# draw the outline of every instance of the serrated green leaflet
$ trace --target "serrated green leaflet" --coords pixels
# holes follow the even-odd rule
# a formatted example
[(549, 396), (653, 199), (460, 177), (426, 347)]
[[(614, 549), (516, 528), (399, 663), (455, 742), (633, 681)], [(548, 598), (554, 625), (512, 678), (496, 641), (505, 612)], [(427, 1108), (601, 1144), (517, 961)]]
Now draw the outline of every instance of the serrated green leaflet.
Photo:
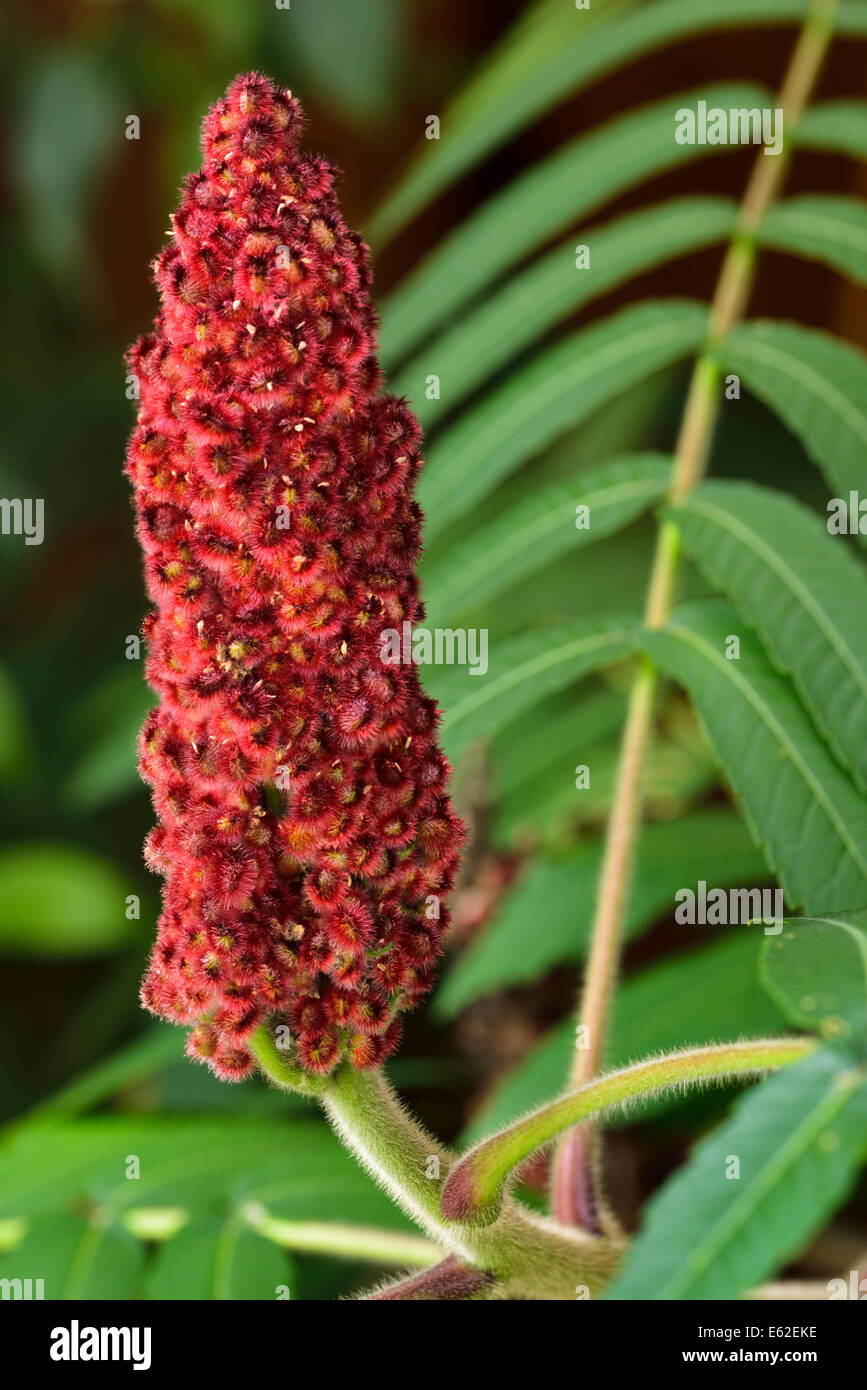
[[(652, 660), (689, 691), (720, 763), (766, 855), (769, 866), (778, 874), (788, 902), (809, 912), (843, 910), (864, 901), (867, 891), (867, 805), (825, 747), (787, 679), (777, 674), (735, 610), (720, 601), (710, 600), (680, 608), (665, 628), (645, 635), (646, 648)], [(739, 640), (739, 656), (727, 657), (726, 650), (734, 652), (731, 636)]]
[(599, 407), (697, 348), (705, 335), (707, 316), (704, 307), (678, 300), (641, 303), (572, 336), (536, 356), (527, 366), (520, 368), (440, 435), (430, 451), (419, 482), (419, 501), (427, 515), (427, 539), (439, 535), (451, 520), (466, 513), (500, 482), (570, 428), (587, 419)]
[[(381, 243), (390, 238), (443, 189), (518, 130), (562, 99), (621, 65), (679, 39), (708, 30), (797, 21), (807, 12), (807, 0), (729, 0), (723, 9), (713, 0), (667, 0), (638, 8), (597, 0), (589, 10), (578, 11), (561, 0), (551, 0), (519, 21), (493, 59), (445, 111), (443, 139), (426, 143), (403, 179), (381, 205), (370, 223), (371, 237)], [(867, 26), (862, 5), (843, 2), (833, 20), (839, 33), (864, 33)]]
[(867, 786), (867, 577), (854, 555), (806, 508), (786, 496), (747, 483), (710, 482), (703, 485), (684, 504), (670, 513), (677, 521), (687, 549), (710, 582), (731, 597), (758, 632), (776, 664), (790, 673), (814, 720), (842, 762), (852, 771), (863, 789)]

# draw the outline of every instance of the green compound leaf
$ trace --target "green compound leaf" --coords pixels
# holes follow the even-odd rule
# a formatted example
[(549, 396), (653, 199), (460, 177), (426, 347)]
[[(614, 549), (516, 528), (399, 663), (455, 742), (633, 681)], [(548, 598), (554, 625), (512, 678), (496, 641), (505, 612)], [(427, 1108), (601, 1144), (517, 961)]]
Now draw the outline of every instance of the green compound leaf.
[[(606, 1294), (608, 1299), (699, 1300), (738, 1298), (797, 1255), (846, 1196), (867, 1153), (867, 1073), (846, 1055), (824, 1048), (765, 1081), (738, 1101), (729, 1120), (699, 1146), (690, 1160), (647, 1206), (643, 1227), (627, 1255), (624, 1269)], [(740, 1176), (732, 1176), (736, 1159)]]
[[(372, 239), (381, 245), (391, 238), (436, 196), (514, 134), (565, 97), (571, 97), (597, 79), (627, 63), (694, 34), (753, 25), (799, 22), (807, 12), (807, 0), (730, 0), (722, 7), (714, 0), (667, 0), (639, 7), (610, 0), (595, 0), (590, 9), (580, 11), (560, 0), (549, 0), (524, 14), (482, 70), (445, 110), (440, 141), (424, 141), (411, 167), (375, 213), (369, 228)], [(867, 28), (863, 4), (843, 2), (833, 19), (840, 34), (863, 34)]]
[(383, 246), (422, 208), (521, 127), (553, 104), (560, 93), (555, 72), (551, 70), (566, 40), (578, 36), (583, 42), (594, 29), (622, 17), (637, 0), (603, 0), (581, 16), (579, 25), (559, 0), (539, 0), (527, 6), (484, 62), (447, 106), (441, 121), (448, 138), (420, 143), (405, 172), (397, 181), (373, 215), (368, 228), (371, 240)]

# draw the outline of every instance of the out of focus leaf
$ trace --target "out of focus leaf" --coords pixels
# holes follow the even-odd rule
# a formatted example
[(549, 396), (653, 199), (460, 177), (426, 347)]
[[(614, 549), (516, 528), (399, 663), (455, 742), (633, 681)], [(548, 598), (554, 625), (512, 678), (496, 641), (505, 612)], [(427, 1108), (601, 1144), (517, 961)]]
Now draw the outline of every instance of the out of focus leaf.
[(815, 1029), (830, 1037), (845, 1035), (854, 1030), (863, 1030), (867, 1017), (867, 910), (820, 918), (794, 918), (785, 920), (783, 932), (766, 940), (762, 958), (762, 979), (770, 994), (796, 1026)]
[(170, 1025), (161, 1024), (156, 1026), (80, 1076), (74, 1078), (31, 1111), (31, 1116), (72, 1116), (83, 1113), (123, 1090), (151, 1080), (183, 1057), (185, 1036), (183, 1031)]
[(92, 188), (113, 146), (117, 146), (124, 132), (118, 98), (98, 58), (83, 49), (70, 48), (44, 53), (37, 68), (21, 91), (16, 138), (11, 142), (34, 245), (54, 272), (70, 276), (75, 284), (86, 264), (87, 229), (86, 220)]
[(0, 782), (10, 782), (16, 780), (27, 767), (32, 756), (31, 736), (21, 698), (10, 677), (4, 669), (0, 667)]
[(203, 1216), (191, 1221), (177, 1234), (160, 1246), (148, 1270), (144, 1286), (145, 1298), (159, 1300), (276, 1300), (282, 1288), (290, 1291), (281, 1297), (290, 1297), (295, 1278), (295, 1267), (287, 1253), (246, 1227), (240, 1218), (222, 1221), (215, 1217)]
[(63, 1210), (35, 1218), (21, 1243), (0, 1258), (0, 1279), (31, 1278), (44, 1280), (42, 1295), (46, 1300), (132, 1301), (137, 1297), (145, 1261), (145, 1246), (117, 1223), (96, 1223)]
[[(559, 763), (542, 770), (523, 786), (497, 800), (490, 834), (496, 842), (507, 847), (531, 833), (542, 846), (558, 846), (567, 837), (574, 838), (575, 827), (603, 822), (612, 804), (620, 758), (620, 738), (594, 745), (577, 738), (573, 727), (572, 737), (559, 744)], [(643, 783), (645, 805), (652, 814), (667, 819), (682, 812), (689, 799), (709, 789), (717, 780), (716, 769), (703, 741), (656, 737), (646, 755)], [(589, 769), (590, 784), (577, 790), (575, 784), (577, 768), (582, 765)]]
[(686, 300), (641, 302), (571, 336), (540, 353), (509, 376), (436, 438), (419, 483), (419, 500), (427, 516), (427, 537), (435, 536), (496, 488), (497, 484), (571, 428), (585, 421), (594, 411), (666, 367), (686, 357), (703, 339), (708, 319), (705, 307)]
[(630, 618), (589, 620), (562, 627), (538, 630), (504, 643), (492, 642), (487, 653), (488, 669), (475, 674), (470, 666), (433, 666), (427, 682), (445, 713), (444, 746), (451, 757), (474, 739), (490, 736), (549, 693), (558, 690), (595, 670), (617, 663), (632, 652), (636, 638), (635, 628)]
[[(531, 864), (495, 919), (484, 928), (451, 969), (437, 993), (434, 1008), (441, 1017), (452, 1017), (475, 999), (496, 989), (536, 980), (557, 963), (581, 959), (586, 948), (592, 923), (594, 892), (601, 866), (601, 845), (598, 841), (581, 845), (567, 855)], [(766, 876), (762, 854), (752, 843), (743, 823), (728, 812), (707, 812), (672, 823), (648, 824), (641, 837), (624, 927), (628, 935), (637, 933), (665, 911), (674, 912), (676, 891), (703, 880), (710, 886), (749, 883)]]
[(106, 859), (90, 851), (63, 844), (37, 843), (9, 846), (0, 852), (0, 953), (49, 957), (84, 956), (111, 950), (121, 943), (135, 938), (136, 924), (125, 917), (126, 897), (129, 890), (120, 874)]
[(324, 1123), (294, 1119), (288, 1124), (236, 1118), (183, 1120), (109, 1118), (102, 1117), (80, 1121), (45, 1121), (17, 1127), (0, 1146), (0, 1218), (38, 1215), (85, 1202), (108, 1223), (133, 1207), (180, 1207), (193, 1212), (212, 1210), (225, 1215), (245, 1201), (257, 1201), (279, 1216), (347, 1220), (394, 1229), (410, 1229), (406, 1219), (339, 1145)]
[(867, 208), (855, 199), (834, 195), (808, 195), (790, 198), (768, 211), (759, 227), (758, 238), (762, 245), (820, 261), (848, 276), (857, 283), (867, 283)]
[[(730, 199), (708, 197), (678, 199), (630, 213), (604, 225), (578, 231), (527, 269), (513, 276), (428, 345), (402, 369), (391, 385), (395, 394), (408, 396), (424, 428), (428, 430), (445, 414), (451, 412), (482, 383), (576, 311), (627, 280), (665, 262), (723, 240), (733, 226), (737, 208)], [(576, 265), (576, 245), (587, 244), (590, 254), (589, 264), (579, 270)], [(439, 395), (429, 400), (426, 387), (429, 374), (434, 373), (439, 381)]]
[(563, 39), (577, 33), (585, 38), (588, 30), (611, 22), (635, 4), (637, 0), (602, 0), (580, 17), (584, 25), (580, 30), (559, 0), (537, 0), (526, 7), (482, 65), (470, 77), (463, 89), (448, 104), (442, 118), (450, 138), (424, 142), (418, 149), (409, 168), (376, 211), (368, 228), (371, 239), (383, 245), (443, 188), (501, 143), (509, 134), (557, 99), (557, 78), (548, 72), (550, 58), (562, 52)]
[(405, 27), (406, 8), (402, 0), (366, 0), (346, 5), (345, 0), (298, 0), (277, 12), (274, 33), (290, 73), (299, 70), (307, 82), (334, 105), (354, 117), (366, 120), (382, 117), (393, 104), (405, 59)]
[[(623, 527), (664, 494), (672, 463), (665, 455), (647, 453), (619, 459), (579, 476), (569, 491), (561, 484), (533, 492), (488, 524), (473, 531), (463, 544), (451, 547), (438, 564), (427, 570), (424, 592), (429, 612), (444, 617), (499, 594), (572, 548), (600, 539)], [(589, 509), (588, 524), (578, 528), (575, 514), (579, 504)]]
[(69, 775), (63, 789), (63, 795), (68, 804), (88, 811), (109, 804), (141, 785), (137, 769), (137, 737), (145, 715), (155, 702), (155, 695), (144, 683), (137, 662), (125, 662), (119, 673), (89, 695), (84, 707), (78, 712), (78, 723), (96, 729), (85, 742), (84, 750)]
[(867, 158), (867, 103), (846, 99), (837, 99), (819, 103), (807, 109), (800, 119), (794, 133), (795, 145), (849, 155), (857, 159)]
[(673, 138), (673, 112), (681, 106), (694, 106), (699, 99), (723, 107), (764, 107), (770, 98), (764, 89), (749, 85), (727, 85), (674, 95), (627, 113), (574, 140), (524, 172), (486, 202), (431, 252), (405, 279), (384, 304), (381, 336), (383, 360), (390, 367), (424, 341), (434, 330), (468, 308), (473, 299), (524, 257), (617, 195), (659, 173), (725, 149), (721, 146), (679, 145)]
[(496, 736), (491, 749), (495, 793), (499, 797), (508, 796), (547, 768), (562, 761), (564, 749), (578, 741), (580, 746), (590, 747), (621, 729), (626, 709), (626, 695), (618, 689), (603, 689), (576, 699), (571, 693), (566, 697), (558, 695), (513, 721)]
[[(713, 0), (667, 0), (639, 6), (596, 0), (590, 9), (578, 11), (561, 0), (549, 0), (522, 17), (491, 60), (448, 107), (443, 120), (444, 138), (424, 146), (405, 176), (380, 207), (370, 226), (373, 237), (382, 243), (392, 236), (437, 194), (505, 140), (564, 97), (571, 96), (601, 76), (638, 57), (645, 57), (663, 45), (706, 31), (800, 20), (807, 10), (807, 0), (728, 0), (724, 7)], [(864, 34), (866, 21), (861, 6), (844, 2), (835, 13), (835, 25), (839, 33)]]

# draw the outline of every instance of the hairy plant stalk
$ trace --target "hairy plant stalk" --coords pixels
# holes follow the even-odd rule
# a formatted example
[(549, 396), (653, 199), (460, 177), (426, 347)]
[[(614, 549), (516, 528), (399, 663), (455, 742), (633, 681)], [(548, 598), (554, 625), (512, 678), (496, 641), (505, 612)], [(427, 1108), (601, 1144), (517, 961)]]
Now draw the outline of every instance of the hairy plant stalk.
[(344, 1066), (326, 1078), (314, 1078), (286, 1065), (269, 1029), (263, 1024), (251, 1038), (251, 1047), (264, 1074), (277, 1085), (318, 1098), (339, 1137), (371, 1175), (444, 1252), (464, 1265), (482, 1271), (495, 1279), (497, 1296), (545, 1299), (572, 1299), (580, 1286), (597, 1293), (612, 1276), (621, 1253), (621, 1243), (562, 1228), (509, 1200), (496, 1223), (483, 1227), (473, 1222), (453, 1222), (440, 1209), (444, 1185), (455, 1158), (408, 1114), (380, 1070), (359, 1071)]
[(437, 1264), (422, 1272), (380, 1287), (363, 1296), (363, 1301), (462, 1301), (488, 1299), (494, 1294), (495, 1286), (491, 1277), (483, 1272), (464, 1265), (455, 1256), (449, 1256)]
[[(602, 1067), (611, 1004), (618, 967), (626, 898), (631, 875), (642, 799), (642, 774), (652, 723), (657, 677), (652, 664), (642, 659), (635, 675), (626, 719), (578, 1017), (582, 1030), (571, 1073), (571, 1085), (584, 1086)], [(786, 142), (779, 156), (758, 155), (742, 201), (733, 239), (726, 253), (711, 305), (708, 338), (693, 370), (676, 447), (668, 496), (669, 502), (678, 503), (696, 487), (705, 472), (720, 406), (720, 369), (716, 357), (718, 346), (744, 313), (755, 280), (757, 228), (782, 187), (792, 154)], [(552, 1184), (552, 1211), (559, 1222), (597, 1229), (616, 1230), (598, 1183), (598, 1135), (588, 1131), (565, 1136), (555, 1161)], [(830, 43), (837, 0), (814, 0), (795, 46), (778, 96), (785, 130), (792, 130), (809, 100)], [(667, 520), (660, 528), (647, 593), (644, 621), (648, 629), (663, 626), (671, 612), (680, 555), (678, 526)]]
[(687, 1050), (648, 1060), (601, 1077), (537, 1110), (492, 1137), (480, 1142), (454, 1166), (444, 1187), (442, 1210), (453, 1220), (495, 1221), (500, 1211), (506, 1184), (513, 1171), (540, 1147), (580, 1120), (667, 1090), (758, 1075), (801, 1059), (817, 1045), (812, 1039), (784, 1038), (749, 1041)]

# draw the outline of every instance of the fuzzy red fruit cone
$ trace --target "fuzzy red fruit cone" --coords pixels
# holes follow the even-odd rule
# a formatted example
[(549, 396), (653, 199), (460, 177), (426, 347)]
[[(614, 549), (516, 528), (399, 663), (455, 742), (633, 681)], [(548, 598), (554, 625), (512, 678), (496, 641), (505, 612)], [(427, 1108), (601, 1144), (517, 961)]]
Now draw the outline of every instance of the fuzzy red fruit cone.
[(447, 921), (446, 896), (452, 885), (463, 831), (445, 790), (449, 770), (437, 742), (437, 709), (421, 690), (415, 666), (384, 662), (382, 633), (424, 618), (414, 571), (421, 517), (411, 492), (419, 467), (419, 426), (405, 404), (381, 392), (367, 249), (339, 216), (332, 166), (297, 149), (302, 112), (292, 95), (254, 73), (236, 79), (203, 124), (204, 167), (185, 183), (169, 243), (154, 264), (162, 305), (153, 330), (128, 355), (141, 392), (138, 420), (127, 451), (148, 591), (155, 607), (145, 622), (148, 679), (161, 698), (141, 732), (141, 773), (151, 786), (158, 824), (147, 840), (146, 859), (165, 879), (163, 913), (142, 994), (147, 1009), (192, 1029), (187, 1050), (227, 1080), (244, 1077), (253, 1065), (245, 1040), (265, 1018), (285, 1026), (289, 1060), (311, 1072), (326, 1073), (346, 1058), (359, 1068), (376, 1066), (398, 1044), (400, 1014), (429, 990)]

